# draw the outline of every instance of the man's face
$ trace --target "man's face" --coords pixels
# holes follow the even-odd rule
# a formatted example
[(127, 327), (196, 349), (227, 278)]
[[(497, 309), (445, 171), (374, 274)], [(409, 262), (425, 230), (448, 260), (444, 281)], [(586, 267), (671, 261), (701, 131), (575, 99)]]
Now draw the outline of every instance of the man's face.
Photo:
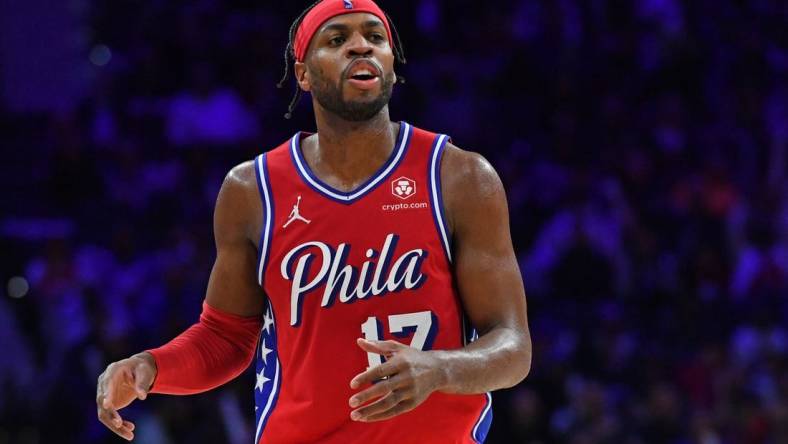
[(360, 121), (369, 120), (380, 112), (389, 102), (396, 77), (393, 69), (394, 57), (384, 24), (374, 15), (367, 13), (352, 13), (335, 17), (323, 24), (311, 41), (304, 64), (296, 64), (296, 74), (301, 88), (310, 92), (322, 107), (348, 121)]

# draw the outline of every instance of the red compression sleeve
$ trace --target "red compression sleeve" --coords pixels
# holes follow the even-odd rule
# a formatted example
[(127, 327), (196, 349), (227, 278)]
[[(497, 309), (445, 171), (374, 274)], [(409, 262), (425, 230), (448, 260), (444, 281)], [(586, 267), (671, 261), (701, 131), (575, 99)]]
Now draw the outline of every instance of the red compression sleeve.
[(254, 355), (258, 338), (262, 325), (261, 316), (245, 317), (231, 314), (212, 307), (204, 302), (199, 322), (195, 324), (165, 345), (156, 349), (148, 350), (153, 356), (157, 366), (157, 374), (150, 392), (155, 393), (184, 395), (203, 392), (219, 386), (235, 378), (248, 367)]

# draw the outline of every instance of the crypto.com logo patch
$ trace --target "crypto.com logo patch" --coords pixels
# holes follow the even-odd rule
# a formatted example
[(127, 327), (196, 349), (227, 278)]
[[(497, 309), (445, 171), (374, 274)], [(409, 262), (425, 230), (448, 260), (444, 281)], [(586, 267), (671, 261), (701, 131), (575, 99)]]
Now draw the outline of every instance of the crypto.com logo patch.
[(396, 179), (391, 182), (392, 194), (400, 199), (405, 200), (409, 198), (415, 194), (416, 190), (416, 182), (409, 178), (403, 176)]

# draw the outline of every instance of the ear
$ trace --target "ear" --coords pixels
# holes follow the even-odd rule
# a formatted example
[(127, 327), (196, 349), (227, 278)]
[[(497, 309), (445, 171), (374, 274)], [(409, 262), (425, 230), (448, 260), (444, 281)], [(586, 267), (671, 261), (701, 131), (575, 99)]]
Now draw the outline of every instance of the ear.
[(307, 68), (306, 63), (296, 61), (293, 67), (296, 80), (300, 88), (304, 91), (311, 91), (311, 83), (309, 78), (309, 74)]

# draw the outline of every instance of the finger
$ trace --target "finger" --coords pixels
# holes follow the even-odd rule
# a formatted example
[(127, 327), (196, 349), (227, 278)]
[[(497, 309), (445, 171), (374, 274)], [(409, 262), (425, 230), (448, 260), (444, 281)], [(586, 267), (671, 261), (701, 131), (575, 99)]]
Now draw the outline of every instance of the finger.
[(409, 411), (415, 408), (418, 404), (412, 399), (407, 399), (402, 401), (390, 409), (380, 413), (376, 414), (370, 415), (363, 419), (364, 422), (374, 422), (389, 419), (396, 416)]
[(123, 438), (129, 441), (133, 440), (134, 436), (134, 435), (133, 431), (125, 429), (121, 427), (122, 428), (112, 428), (111, 430), (118, 435)]
[(99, 412), (99, 420), (109, 429), (116, 434), (127, 440), (132, 440), (134, 436), (133, 431), (135, 427), (130, 421), (121, 421), (120, 425), (117, 425), (114, 418), (108, 410), (100, 409)]
[(118, 435), (125, 439), (130, 441), (134, 438), (133, 427), (130, 429), (126, 427), (123, 426), (119, 427), (114, 427), (110, 427), (110, 431), (111, 430)]
[(379, 415), (393, 408), (401, 402), (406, 395), (404, 391), (395, 391), (390, 392), (383, 397), (372, 403), (351, 412), (351, 419), (358, 421), (364, 421), (369, 417), (375, 415)]
[(98, 416), (102, 423), (106, 425), (111, 428), (118, 427), (122, 426), (123, 421), (119, 414), (115, 411), (110, 409), (98, 408)]
[(98, 418), (103, 424), (109, 428), (113, 428), (115, 426), (114, 425), (109, 414), (105, 409), (99, 407), (98, 412)]
[(378, 383), (352, 396), (349, 400), (349, 405), (354, 408), (364, 404), (373, 399), (381, 397), (396, 389), (401, 388), (402, 383), (402, 379), (396, 375), (386, 380)]
[(395, 374), (398, 372), (399, 361), (394, 360), (390, 360), (382, 364), (371, 368), (357, 375), (351, 380), (350, 385), (351, 389), (357, 389), (366, 383), (370, 383)]
[(372, 341), (361, 338), (357, 338), (357, 345), (365, 351), (368, 352), (380, 354), (385, 356), (389, 356), (396, 351), (406, 346), (396, 341)]
[(122, 427), (123, 421), (122, 417), (119, 414), (116, 410), (112, 409), (106, 409), (108, 415), (113, 426), (117, 428), (118, 428)]

